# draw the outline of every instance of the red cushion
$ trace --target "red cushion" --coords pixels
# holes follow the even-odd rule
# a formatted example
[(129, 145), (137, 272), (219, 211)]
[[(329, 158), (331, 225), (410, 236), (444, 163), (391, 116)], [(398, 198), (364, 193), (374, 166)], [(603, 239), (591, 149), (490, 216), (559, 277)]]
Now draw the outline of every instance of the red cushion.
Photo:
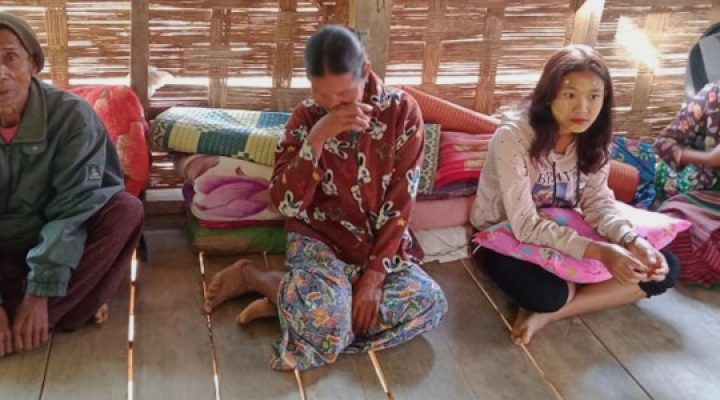
[(611, 160), (610, 169), (608, 179), (608, 186), (614, 192), (616, 199), (629, 204), (632, 202), (640, 180), (639, 171), (632, 166), (615, 160)]
[(89, 86), (72, 88), (70, 92), (83, 97), (91, 104), (103, 122), (117, 150), (125, 177), (125, 190), (134, 195), (139, 195), (146, 186), (149, 180), (150, 161), (148, 144), (146, 138), (146, 123), (142, 106), (138, 98), (128, 86)]
[(441, 125), (443, 130), (448, 130), (473, 133), (493, 133), (499, 123), (497, 119), (475, 111), (462, 107), (440, 98), (426, 93), (414, 88), (403, 85), (399, 87), (413, 97), (417, 102), (422, 112), (424, 121)]

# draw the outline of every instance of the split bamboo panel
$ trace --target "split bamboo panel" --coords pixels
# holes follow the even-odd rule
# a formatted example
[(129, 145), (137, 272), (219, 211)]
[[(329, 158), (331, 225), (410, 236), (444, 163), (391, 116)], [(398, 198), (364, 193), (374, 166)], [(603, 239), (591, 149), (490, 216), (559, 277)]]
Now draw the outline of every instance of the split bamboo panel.
[[(688, 52), (703, 31), (720, 17), (720, 0), (632, 0), (362, 0), (391, 7), (389, 34), (371, 39), (381, 50), (386, 40), (388, 54), (377, 68), (386, 71), (387, 82), (413, 85), (471, 109), (495, 115), (514, 106), (530, 94), (545, 61), (555, 49), (570, 43), (585, 43), (597, 47), (610, 66), (616, 93), (616, 131), (649, 140), (672, 119), (683, 98), (683, 76)], [(40, 77), (62, 87), (95, 82), (127, 82), (128, 75), (151, 116), (165, 108), (176, 105), (288, 110), (308, 92), (304, 78), (303, 46), (309, 35), (324, 23), (348, 23), (353, 0), (128, 0), (124, 1), (34, 0), (0, 0), (0, 9), (9, 10), (26, 19), (35, 28), (46, 51), (47, 65)], [(146, 92), (149, 66), (171, 72), (176, 78), (148, 99)]]
[(496, 114), (513, 107), (529, 95), (541, 72), (544, 62), (555, 49), (570, 43), (583, 43), (595, 46), (604, 56), (610, 68), (616, 92), (616, 131), (630, 136), (651, 140), (673, 117), (683, 98), (683, 76), (688, 52), (703, 31), (720, 16), (720, 0), (678, 2), (666, 0), (518, 0), (496, 1), (446, 0), (393, 0), (387, 81), (417, 85), (421, 89), (444, 97), (458, 104), (490, 114)]

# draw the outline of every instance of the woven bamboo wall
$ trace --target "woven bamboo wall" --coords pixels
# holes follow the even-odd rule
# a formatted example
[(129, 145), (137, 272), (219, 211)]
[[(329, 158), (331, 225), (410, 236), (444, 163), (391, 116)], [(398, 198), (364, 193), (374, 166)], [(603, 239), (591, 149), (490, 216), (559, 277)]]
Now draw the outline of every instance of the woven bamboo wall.
[(209, 105), (215, 107), (289, 109), (308, 93), (306, 88), (298, 88), (294, 78), (304, 77), (302, 52), (304, 40), (321, 24), (339, 18), (335, 13), (335, 2), (316, 2), (292, 0), (268, 1), (258, 0), (242, 1), (224, 1), (168, 0), (148, 2), (149, 40), (149, 64), (160, 69), (170, 71), (184, 83), (167, 86), (155, 94), (151, 106), (162, 108), (176, 104)]
[[(616, 125), (618, 130), (627, 131), (633, 136), (653, 136), (669, 122), (678, 110), (684, 94), (684, 75), (688, 52), (703, 31), (720, 18), (717, 12), (720, 5), (718, 1), (696, 1), (636, 0), (629, 2), (622, 0), (606, 0), (606, 6), (602, 16), (597, 39), (597, 46), (611, 67), (616, 94), (616, 107), (618, 114)], [(657, 54), (634, 52), (622, 45), (618, 39), (626, 37), (631, 41), (643, 41), (642, 37), (632, 33), (637, 31), (643, 32), (650, 44), (657, 50)], [(650, 62), (638, 62), (646, 59)]]
[[(289, 109), (307, 93), (301, 52), (307, 36), (323, 23), (361, 21), (365, 9), (388, 7), (389, 33), (377, 29), (369, 32), (375, 44), (371, 52), (390, 83), (412, 83), (461, 105), (492, 114), (513, 106), (530, 92), (547, 57), (557, 48), (571, 42), (595, 45), (610, 64), (617, 92), (617, 130), (635, 136), (650, 138), (670, 120), (680, 104), (686, 56), (691, 46), (711, 21), (720, 19), (720, 0), (689, 0), (682, 2), (666, 0), (489, 0), (242, 0), (130, 0), (124, 1), (30, 0), (0, 0), (0, 9), (9, 10), (29, 20), (46, 48), (48, 64), (41, 77), (63, 87), (95, 78), (122, 82), (131, 73), (135, 89), (146, 99), (147, 65), (174, 73), (176, 78), (146, 101), (150, 115), (173, 104), (258, 109)], [(644, 53), (635, 46), (645, 37), (658, 54)]]
[[(663, 0), (522, 0), (492, 1), (436, 0), (393, 0), (387, 80), (403, 82), (410, 80), (426, 91), (438, 94), (461, 105), (492, 114), (511, 107), (529, 94), (538, 78), (544, 62), (555, 49), (569, 43), (584, 43), (596, 46), (609, 63), (616, 91), (616, 130), (635, 137), (651, 138), (671, 120), (683, 100), (683, 80), (688, 51), (705, 28), (720, 18), (720, 0), (691, 0), (682, 2)], [(633, 56), (639, 54), (649, 61), (652, 57), (640, 52), (638, 39), (647, 38), (649, 46), (657, 49), (657, 63), (641, 63)]]
[(40, 77), (52, 81), (56, 86), (67, 87), (71, 78), (112, 78), (121, 79), (129, 74), (130, 41), (130, 1), (91, 1), (37, 0), (0, 0), (0, 10), (6, 10), (26, 19), (36, 31), (46, 53), (46, 65)]

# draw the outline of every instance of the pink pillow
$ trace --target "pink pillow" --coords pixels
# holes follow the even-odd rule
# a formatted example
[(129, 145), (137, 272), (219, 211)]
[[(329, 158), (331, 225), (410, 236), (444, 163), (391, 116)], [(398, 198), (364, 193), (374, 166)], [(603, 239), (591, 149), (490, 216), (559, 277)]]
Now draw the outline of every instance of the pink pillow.
[[(594, 260), (580, 260), (565, 254), (555, 249), (532, 244), (520, 243), (511, 230), (510, 224), (506, 221), (494, 225), (483, 231), (476, 233), (473, 238), (473, 242), (479, 246), (484, 247), (509, 256), (536, 264), (559, 277), (571, 282), (582, 283), (592, 283), (604, 281), (610, 279), (612, 275), (601, 262)], [(623, 216), (635, 225), (637, 233), (647, 238), (654, 247), (659, 249), (663, 248), (673, 240), (679, 232), (685, 231), (690, 227), (691, 223), (685, 220), (674, 218), (664, 214), (635, 208), (618, 201), (617, 206), (621, 211)], [(573, 228), (582, 236), (595, 240), (603, 240), (575, 209), (559, 208), (544, 208), (539, 211), (541, 215), (556, 222), (561, 225)]]

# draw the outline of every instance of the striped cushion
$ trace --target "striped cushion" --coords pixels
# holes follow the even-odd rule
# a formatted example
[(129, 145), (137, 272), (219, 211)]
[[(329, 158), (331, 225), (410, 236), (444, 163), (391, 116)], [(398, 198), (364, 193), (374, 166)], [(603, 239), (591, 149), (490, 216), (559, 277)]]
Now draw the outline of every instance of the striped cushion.
[(415, 98), (422, 112), (425, 121), (442, 125), (443, 129), (455, 131), (474, 133), (493, 133), (499, 123), (497, 119), (478, 112), (467, 109), (440, 98), (423, 92), (417, 89), (403, 85), (400, 88)]
[(631, 204), (634, 198), (640, 179), (638, 170), (632, 166), (616, 160), (611, 160), (610, 169), (608, 179), (608, 185), (613, 191), (617, 199), (627, 204)]

